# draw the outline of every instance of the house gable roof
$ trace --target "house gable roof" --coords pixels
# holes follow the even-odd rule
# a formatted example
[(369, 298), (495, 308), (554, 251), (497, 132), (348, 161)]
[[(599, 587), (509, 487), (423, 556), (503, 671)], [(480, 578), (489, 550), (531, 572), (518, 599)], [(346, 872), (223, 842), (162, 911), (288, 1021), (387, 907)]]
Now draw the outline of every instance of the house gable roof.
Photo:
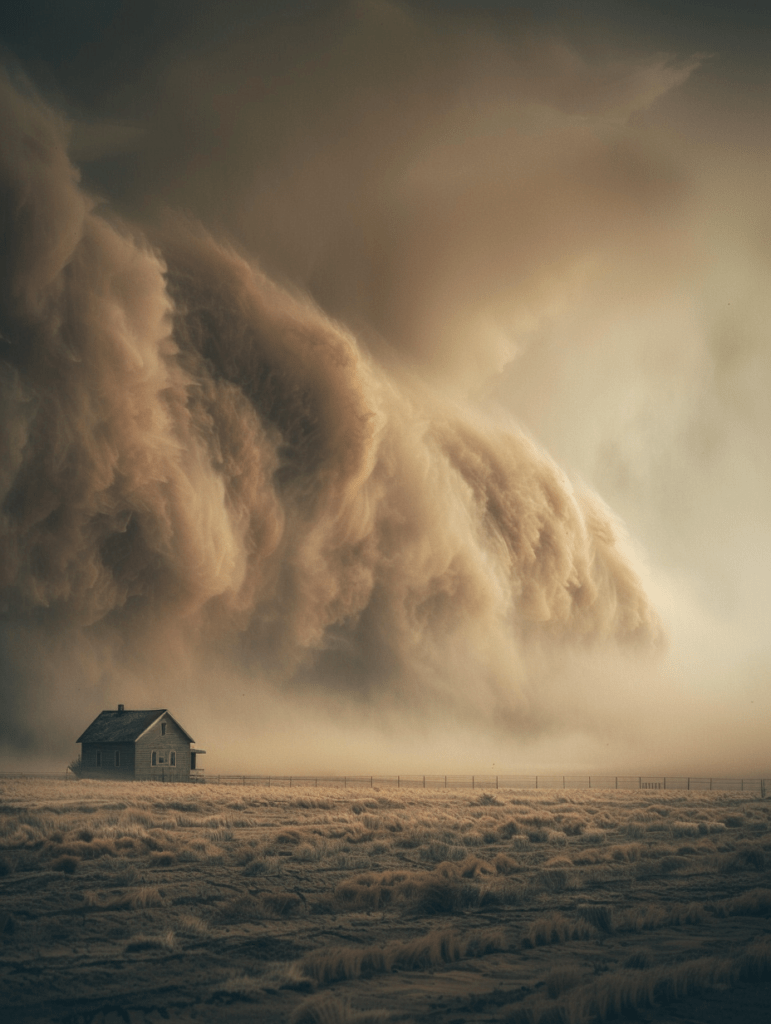
[(134, 742), (165, 714), (174, 723), (192, 744), (193, 739), (165, 709), (156, 710), (114, 711), (102, 711), (75, 742), (80, 743), (119, 742)]

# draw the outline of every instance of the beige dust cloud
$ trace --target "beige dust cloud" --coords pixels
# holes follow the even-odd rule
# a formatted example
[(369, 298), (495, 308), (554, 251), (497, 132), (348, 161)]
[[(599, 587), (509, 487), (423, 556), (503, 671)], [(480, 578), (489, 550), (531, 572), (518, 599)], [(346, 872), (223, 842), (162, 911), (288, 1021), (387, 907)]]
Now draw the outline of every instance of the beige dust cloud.
[[(346, 6), (344, 16), (244, 32), (204, 47), (185, 37), (153, 59), (117, 100), (120, 117), (70, 127), (29, 88), (2, 82), (2, 200), (7, 239), (1, 274), (3, 680), (6, 748), (34, 757), (106, 705), (168, 706), (212, 752), (211, 768), (266, 772), (516, 770), (758, 770), (765, 739), (748, 704), (727, 721), (716, 673), (764, 658), (752, 628), (738, 629), (702, 600), (701, 555), (666, 524), (673, 497), (683, 503), (679, 522), (709, 528), (718, 499), (686, 443), (705, 418), (729, 447), (741, 448), (741, 429), (721, 411), (705, 362), (705, 304), (721, 231), (705, 250), (704, 180), (695, 158), (699, 140), (675, 147), (659, 105), (697, 79), (702, 60), (604, 45), (589, 56), (550, 28), (453, 19), (393, 3)], [(724, 451), (711, 470), (722, 479), (732, 465), (742, 494), (751, 475)], [(606, 500), (640, 531), (645, 560)], [(740, 537), (730, 535), (724, 548), (742, 560)]]

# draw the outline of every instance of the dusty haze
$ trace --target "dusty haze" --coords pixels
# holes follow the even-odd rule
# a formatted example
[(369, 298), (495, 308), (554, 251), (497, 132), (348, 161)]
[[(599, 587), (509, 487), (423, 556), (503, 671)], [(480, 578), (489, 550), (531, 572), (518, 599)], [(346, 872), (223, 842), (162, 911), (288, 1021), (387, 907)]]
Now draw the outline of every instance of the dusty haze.
[(614, 21), (601, 8), (579, 25), (557, 10), (466, 15), (456, 6), (357, 3), (257, 13), (238, 3), (185, 16), (171, 3), (93, 23), (77, 4), (57, 47), (44, 37), (8, 38), (0, 101), (2, 488), (2, 739), (6, 766), (68, 757), (74, 737), (103, 706), (168, 706), (206, 749), (209, 769), (268, 771), (586, 770), (755, 773), (768, 770), (768, 322), (769, 209), (765, 185), (767, 83), (752, 30), (652, 17), (641, 32), (633, 7)]

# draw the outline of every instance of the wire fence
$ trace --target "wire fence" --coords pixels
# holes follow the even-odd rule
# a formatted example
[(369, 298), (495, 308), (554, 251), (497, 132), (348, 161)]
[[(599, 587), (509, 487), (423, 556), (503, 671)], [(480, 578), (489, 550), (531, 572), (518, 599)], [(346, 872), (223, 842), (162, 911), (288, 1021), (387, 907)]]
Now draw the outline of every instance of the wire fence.
[(273, 776), (221, 775), (208, 775), (200, 781), (212, 784), (248, 785), (281, 788), (323, 787), (360, 789), (365, 788), (418, 788), (435, 790), (466, 789), (492, 790), (505, 789), (531, 790), (580, 789), (723, 791), (735, 791), (755, 793), (765, 796), (767, 791), (771, 793), (771, 778), (728, 778), (672, 776), (651, 776), (485, 775), (313, 776)]
[[(203, 774), (200, 770), (191, 774), (190, 782), (223, 785), (261, 786), (271, 788), (294, 788), (315, 787), (354, 789), (413, 789), (450, 790), (467, 789), (488, 791), (502, 789), (535, 790), (574, 789), (621, 790), (732, 791), (758, 794), (764, 797), (771, 792), (771, 778), (743, 778), (668, 776), (552, 775), (351, 775), (347, 776), (313, 775), (288, 775)], [(71, 771), (61, 772), (0, 772), (1, 779), (27, 778), (73, 780), (77, 778)]]
[(44, 779), (67, 780), (74, 780), (76, 777), (69, 770), (62, 772), (0, 772), (0, 779)]

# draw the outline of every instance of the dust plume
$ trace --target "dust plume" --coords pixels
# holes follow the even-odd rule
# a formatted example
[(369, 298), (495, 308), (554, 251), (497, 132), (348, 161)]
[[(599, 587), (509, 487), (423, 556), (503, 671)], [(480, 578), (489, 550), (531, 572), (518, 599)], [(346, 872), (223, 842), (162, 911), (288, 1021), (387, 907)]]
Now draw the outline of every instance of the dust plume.
[[(78, 732), (96, 707), (166, 705), (219, 752), (219, 765), (258, 770), (445, 770), (533, 760), (617, 769), (706, 765), (726, 707), (714, 681), (741, 661), (749, 694), (764, 665), (747, 581), (757, 572), (748, 546), (730, 530), (715, 544), (718, 480), (738, 506), (749, 493), (745, 462), (763, 413), (748, 401), (743, 429), (726, 411), (737, 392), (736, 361), (726, 354), (722, 384), (714, 382), (705, 325), (727, 282), (726, 232), (703, 212), (737, 165), (703, 163), (714, 127), (734, 112), (706, 113), (698, 82), (709, 78), (708, 37), (666, 46), (600, 14), (585, 32), (557, 14), (472, 16), (440, 5), (357, 2), (283, 12), (230, 0), (220, 12), (165, 3), (91, 24), (83, 12), (66, 58), (43, 40), (28, 66), (41, 71), (45, 100), (10, 56), (1, 87), (0, 460), (2, 744), (32, 756)], [(742, 588), (733, 635), (698, 589), (739, 566)], [(748, 706), (726, 726), (722, 765), (764, 748)], [(649, 569), (601, 493), (651, 552)]]
[[(237, 644), (258, 679), (314, 679), (314, 684), (377, 696), (398, 689), (401, 700), (424, 688), (460, 707), (487, 699), (504, 709), (514, 726), (520, 718), (529, 641), (654, 643), (660, 633), (656, 616), (622, 547), (617, 525), (598, 499), (573, 487), (548, 457), (513, 425), (500, 426), (377, 364), (342, 325), (331, 320), (309, 300), (276, 285), (253, 263), (197, 226), (173, 219), (151, 240), (93, 206), (66, 157), (63, 127), (32, 95), (24, 96), (3, 82), (3, 197), (6, 246), (2, 285), (3, 383), (3, 630), (62, 633), (145, 649), (162, 662), (167, 636)], [(457, 662), (477, 669), (479, 694), (460, 690)]]

